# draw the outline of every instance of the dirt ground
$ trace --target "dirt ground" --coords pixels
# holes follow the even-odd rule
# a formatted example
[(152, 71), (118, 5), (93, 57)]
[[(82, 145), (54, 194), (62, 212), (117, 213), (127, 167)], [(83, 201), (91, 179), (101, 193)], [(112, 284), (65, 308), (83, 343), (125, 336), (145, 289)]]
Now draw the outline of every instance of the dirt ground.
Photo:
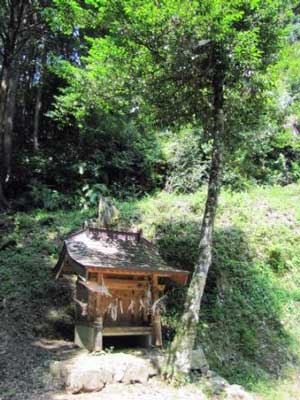
[(113, 384), (106, 387), (99, 393), (94, 393), (78, 395), (70, 395), (63, 393), (57, 393), (52, 395), (51, 400), (130, 400), (141, 400), (139, 399), (148, 400), (204, 400), (207, 398), (198, 390), (192, 386), (187, 386), (183, 388), (173, 388), (158, 381), (152, 381), (145, 385), (139, 384), (123, 385), (125, 384)]
[(19, 332), (13, 332), (9, 335), (0, 328), (0, 400), (128, 400), (135, 400), (139, 399), (148, 400), (204, 400), (206, 399), (202, 392), (194, 386), (190, 385), (180, 388), (174, 388), (162, 382), (158, 379), (153, 378), (146, 384), (132, 384), (128, 385), (120, 384), (112, 384), (105, 387), (101, 392), (95, 393), (78, 394), (74, 395), (66, 393), (62, 388), (58, 386), (49, 373), (49, 366), (51, 362), (61, 358), (64, 353), (68, 353), (73, 346), (74, 343), (56, 340), (50, 340), (44, 341), (22, 337)]

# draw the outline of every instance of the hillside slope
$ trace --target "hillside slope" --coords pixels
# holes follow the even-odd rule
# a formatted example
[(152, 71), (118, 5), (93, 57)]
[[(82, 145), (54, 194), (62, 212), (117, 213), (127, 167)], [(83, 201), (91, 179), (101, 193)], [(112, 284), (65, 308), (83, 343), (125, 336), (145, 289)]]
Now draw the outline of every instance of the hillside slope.
[[(214, 259), (207, 284), (199, 327), (199, 342), (203, 345), (211, 367), (231, 382), (243, 384), (249, 389), (261, 393), (265, 399), (281, 399), (299, 399), (300, 343), (300, 185), (292, 185), (285, 187), (256, 188), (244, 193), (222, 192), (216, 226)], [(86, 218), (95, 216), (96, 210), (90, 210), (83, 213), (76, 211), (47, 212), (39, 210), (29, 214), (19, 213), (0, 218), (0, 303), (1, 321), (5, 322), (0, 328), (0, 367), (3, 377), (0, 387), (4, 399), (15, 398), (18, 392), (30, 389), (34, 391), (41, 387), (41, 370), (49, 361), (43, 351), (32, 347), (33, 340), (40, 336), (51, 338), (72, 338), (72, 309), (69, 304), (71, 295), (61, 283), (54, 283), (50, 271), (55, 263), (61, 241), (68, 232), (79, 227)], [(145, 236), (156, 241), (163, 256), (173, 265), (191, 270), (197, 255), (198, 232), (205, 196), (205, 190), (191, 195), (179, 196), (163, 192), (139, 200), (119, 203), (122, 226), (136, 224), (143, 229)], [(184, 295), (183, 289), (171, 288), (167, 301), (167, 311), (163, 318), (165, 339), (172, 338)], [(24, 369), (16, 368), (21, 358)]]
[[(299, 342), (300, 322), (300, 188), (297, 184), (284, 187), (255, 188), (245, 193), (222, 192), (216, 225), (214, 258), (206, 289), (199, 328), (199, 341), (203, 344), (212, 368), (231, 381), (240, 383), (251, 389), (264, 393), (271, 399), (276, 395), (276, 399), (289, 399), (285, 385), (286, 379), (299, 380), (299, 365), (300, 347)], [(154, 198), (149, 198), (135, 204), (122, 205), (124, 215), (140, 215), (140, 225), (150, 237), (157, 240), (163, 255), (177, 266), (191, 269), (197, 255), (198, 229), (205, 193), (199, 192), (193, 195), (177, 196), (161, 193)], [(289, 389), (291, 398), (300, 398), (300, 385), (294, 382)], [(165, 319), (171, 325), (176, 325), (176, 321), (169, 314)]]

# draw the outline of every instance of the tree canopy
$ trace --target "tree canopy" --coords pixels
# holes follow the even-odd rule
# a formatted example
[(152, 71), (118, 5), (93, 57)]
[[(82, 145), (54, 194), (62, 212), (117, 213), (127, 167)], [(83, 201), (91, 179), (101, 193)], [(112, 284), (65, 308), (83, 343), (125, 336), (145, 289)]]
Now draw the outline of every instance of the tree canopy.
[[(29, 2), (6, 1), (1, 6), (1, 74), (3, 82), (7, 55), (18, 67), (11, 76), (10, 104), (2, 118), (2, 144), (6, 146), (2, 151), (2, 187), (6, 198), (19, 207), (27, 206), (29, 197), (32, 204), (43, 205), (45, 197), (53, 198), (53, 204), (70, 205), (64, 194), (72, 194), (71, 198), (86, 204), (99, 193), (123, 196), (148, 192), (165, 186), (176, 173), (177, 188), (199, 187), (207, 181), (207, 173), (201, 174), (193, 185), (185, 185), (185, 172), (176, 172), (178, 150), (171, 153), (165, 150), (181, 142), (175, 139), (185, 130), (192, 130), (195, 140), (201, 143), (196, 158), (185, 159), (186, 171), (193, 170), (200, 160), (205, 171), (209, 165), (205, 149), (211, 145), (213, 57), (217, 57), (226, 70), (224, 89), (228, 164), (225, 169), (225, 184), (235, 189), (243, 188), (250, 182), (262, 184), (269, 182), (287, 183), (297, 180), (299, 175), (298, 159), (299, 151), (297, 128), (297, 107), (298, 79), (297, 75), (298, 21), (297, 8), (292, 9), (293, 4), (262, 1), (209, 1), (205, 2), (149, 1), (67, 1)], [(15, 29), (16, 51), (10, 49), (7, 41), (8, 29)], [(278, 34), (288, 45), (275, 57)], [(277, 65), (266, 73), (266, 67), (271, 63)], [(18, 28), (17, 15), (24, 27)]]

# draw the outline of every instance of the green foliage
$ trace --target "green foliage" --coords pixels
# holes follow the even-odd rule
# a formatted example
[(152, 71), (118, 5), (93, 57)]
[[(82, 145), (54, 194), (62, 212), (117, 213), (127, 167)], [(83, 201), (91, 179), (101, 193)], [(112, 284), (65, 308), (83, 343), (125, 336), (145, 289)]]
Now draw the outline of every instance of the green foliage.
[[(295, 332), (299, 332), (299, 236), (296, 221), (299, 216), (297, 187), (258, 189), (255, 184), (287, 185), (300, 179), (299, 109), (299, 22), (296, 14), (291, 29), (286, 30), (291, 4), (283, 1), (241, 0), (168, 0), (161, 2), (132, 0), (104, 1), (55, 0), (43, 7), (43, 46), (32, 38), (16, 60), (20, 70), (15, 117), (16, 136), (11, 180), (5, 187), (13, 200), (19, 196), (18, 209), (41, 208), (29, 214), (17, 213), (0, 222), (1, 235), (0, 242), (0, 298), (9, 303), (13, 318), (20, 319), (20, 303), (28, 302), (34, 318), (32, 326), (26, 322), (24, 330), (40, 334), (47, 332), (53, 334), (66, 313), (67, 298), (63, 308), (56, 312), (58, 305), (53, 303), (64, 291), (57, 293), (49, 277), (49, 269), (53, 266), (58, 244), (68, 231), (82, 224), (84, 217), (95, 217), (99, 195), (117, 196), (123, 225), (140, 224), (147, 236), (155, 240), (166, 260), (175, 266), (192, 270), (197, 257), (200, 218), (206, 192), (200, 188), (206, 183), (214, 124), (214, 86), (218, 78), (224, 89), (226, 163), (224, 181), (226, 186), (241, 193), (225, 192), (221, 200), (215, 239), (214, 260), (206, 289), (199, 327), (199, 339), (205, 348), (212, 366), (228, 378), (251, 386), (283, 374), (288, 359), (296, 359)], [(163, 317), (165, 338), (171, 339), (176, 329), (185, 291), (171, 287), (168, 311)], [(42, 87), (42, 107), (40, 117), (40, 149), (32, 154), (32, 133), (37, 87)], [(144, 194), (160, 189), (164, 184), (168, 191), (138, 200)], [(289, 38), (277, 58), (277, 53), (284, 36)], [(40, 47), (46, 48), (46, 59), (43, 67)], [(82, 212), (59, 212), (75, 206)]]
[[(32, 36), (17, 58), (21, 72), (17, 83), (16, 108), (14, 123), (16, 136), (13, 142), (13, 166), (9, 181), (4, 185), (7, 194), (16, 204), (21, 209), (30, 209), (31, 197), (22, 195), (29, 190), (30, 181), (34, 180), (58, 192), (81, 198), (82, 205), (91, 203), (83, 188), (104, 185), (110, 194), (122, 198), (137, 196), (166, 186), (168, 190), (184, 193), (195, 192), (206, 180), (209, 166), (208, 155), (212, 130), (212, 82), (215, 69), (212, 59), (217, 57), (226, 71), (225, 87), (226, 141), (228, 149), (225, 185), (235, 190), (242, 190), (254, 184), (286, 184), (297, 181), (300, 175), (298, 122), (299, 118), (299, 24), (297, 15), (293, 16), (291, 27), (287, 30), (289, 7), (285, 2), (235, 1), (166, 1), (162, 4), (132, 0), (106, 2), (100, 1), (55, 0), (41, 4), (34, 2), (39, 8), (39, 21), (43, 26), (43, 32), (33, 30)], [(33, 152), (34, 113), (38, 88), (42, 88), (42, 99), (38, 137), (40, 150)], [(278, 59), (274, 56), (283, 34), (287, 39)], [(267, 66), (275, 61), (276, 65), (265, 72)], [(5, 17), (7, 4), (0, 8)]]
[[(299, 185), (291, 185), (284, 188), (277, 187), (261, 189), (252, 187), (246, 192), (236, 193), (224, 192), (221, 197), (214, 244), (213, 264), (209, 274), (203, 301), (199, 325), (198, 340), (204, 348), (211, 367), (233, 383), (241, 383), (249, 388), (276, 393), (278, 378), (283, 381), (290, 368), (299, 368), (300, 353), (298, 344), (299, 322), (300, 318), (298, 305), (300, 297), (299, 285), (300, 241), (297, 219), (300, 214), (299, 203)], [(178, 268), (192, 269), (197, 257), (199, 228), (204, 201), (205, 192), (201, 191), (193, 195), (179, 195), (164, 193), (132, 204), (125, 203), (119, 207), (124, 218), (129, 219), (129, 214), (133, 216), (136, 224), (140, 219), (139, 225), (158, 245), (163, 256), (171, 263)], [(173, 288), (168, 297), (167, 313), (163, 316), (164, 332), (165, 338), (172, 339), (176, 330), (183, 303), (183, 291)]]
[[(158, 6), (151, 1), (140, 2), (135, 0), (103, 4), (101, 12), (103, 25), (113, 20), (109, 34), (104, 37), (90, 39), (91, 47), (86, 62), (84, 74), (93, 83), (89, 97), (94, 99), (104, 109), (116, 109), (129, 110), (136, 106), (140, 114), (153, 112), (159, 124), (197, 122), (201, 121), (204, 126), (211, 128), (211, 114), (209, 110), (213, 103), (211, 82), (217, 63), (211, 63), (211, 59), (217, 57), (223, 70), (228, 111), (228, 132), (231, 136), (239, 131), (241, 126), (250, 116), (245, 106), (245, 100), (248, 107), (256, 104), (257, 119), (262, 88), (264, 83), (258, 72), (264, 70), (278, 44), (284, 18), (283, 4), (279, 1), (270, 3), (234, 1), (229, 4), (221, 0), (209, 1), (202, 3), (186, 1), (168, 1)], [(82, 81), (83, 72), (73, 69), (73, 80), (78, 74), (77, 85)], [(251, 102), (254, 92), (248, 89), (255, 85), (255, 103)], [(190, 71), (186, 79), (181, 79), (182, 71)], [(106, 97), (100, 96), (105, 84)], [(96, 100), (96, 93), (100, 94)], [(79, 106), (78, 111), (84, 109)], [(244, 104), (241, 108), (243, 98)]]
[(52, 189), (45, 185), (38, 182), (36, 182), (28, 186), (30, 190), (29, 195), (31, 199), (32, 205), (36, 208), (43, 208), (46, 210), (55, 210), (63, 208), (67, 208), (74, 205), (74, 199), (72, 202), (71, 198), (61, 193), (56, 190)]
[[(84, 184), (91, 186), (103, 184), (115, 195), (122, 197), (151, 190), (165, 181), (168, 189), (180, 192), (193, 192), (207, 179), (209, 140), (212, 131), (213, 79), (216, 64), (222, 65), (225, 82), (224, 86), (226, 123), (226, 140), (232, 160), (229, 165), (225, 183), (235, 189), (244, 189), (249, 179), (260, 183), (269, 182), (288, 183), (296, 179), (297, 167), (284, 152), (284, 157), (288, 158), (289, 177), (285, 172), (279, 153), (273, 154), (273, 147), (264, 137), (260, 148), (257, 132), (267, 120), (261, 117), (269, 100), (265, 90), (274, 81), (264, 75), (267, 65), (271, 62), (283, 35), (288, 8), (280, 1), (270, 3), (241, 1), (225, 2), (218, 0), (201, 3), (188, 1), (180, 2), (168, 1), (158, 6), (151, 1), (141, 2), (133, 0), (108, 3), (104, 2), (56, 2), (57, 14), (52, 16), (55, 26), (70, 34), (70, 23), (78, 27), (76, 35), (85, 34), (85, 49), (78, 62), (58, 58), (52, 67), (54, 72), (64, 80), (65, 85), (55, 97), (55, 103), (48, 115), (64, 127), (76, 125), (88, 158), (82, 157), (72, 161), (73, 166), (83, 171)], [(188, 123), (198, 128), (173, 136), (163, 159), (153, 127), (182, 126)], [(256, 165), (266, 147), (270, 148), (269, 153)], [(73, 188), (76, 180), (75, 176), (70, 183)], [(92, 16), (92, 29), (87, 30)], [(183, 71), (189, 71), (185, 79)], [(217, 57), (219, 62), (212, 62)], [(237, 156), (233, 150), (237, 148)]]
[[(148, 130), (143, 122), (134, 121), (130, 116), (124, 117), (116, 113), (108, 114), (98, 109), (97, 103), (92, 103), (89, 95), (85, 93), (81, 95), (81, 101), (88, 101), (85, 111), (78, 121), (78, 127), (82, 148), (82, 152), (76, 150), (76, 142), (72, 148), (72, 176), (69, 185), (84, 193), (82, 197), (87, 198), (94, 195), (88, 190), (98, 191), (98, 187), (104, 187), (115, 196), (122, 198), (131, 195), (137, 195), (152, 190), (160, 184), (161, 176), (156, 171), (161, 163), (161, 152), (156, 136), (152, 130)], [(61, 98), (58, 106), (59, 112), (68, 115), (65, 103), (69, 100), (66, 96)], [(76, 91), (76, 87), (69, 86), (69, 90)], [(56, 118), (61, 118), (54, 114)], [(80, 95), (77, 91), (76, 95)]]
[(2, 266), (0, 273), (0, 298), (1, 310), (6, 316), (6, 328), (16, 330), (23, 340), (36, 336), (59, 337), (72, 338), (73, 330), (72, 292), (66, 283), (54, 282), (52, 270), (56, 262), (62, 239), (68, 233), (81, 225), (86, 214), (78, 212), (54, 211), (46, 211), (38, 210), (31, 213), (16, 213), (1, 219), (0, 228), (0, 262)]
[(97, 207), (99, 200), (100, 196), (106, 195), (108, 194), (108, 190), (106, 186), (102, 184), (96, 184), (92, 186), (91, 186), (87, 184), (82, 189), (82, 194), (80, 197), (80, 205), (85, 209), (93, 208)]
[(183, 193), (193, 193), (203, 185), (207, 181), (208, 175), (209, 162), (211, 147), (205, 138), (202, 131), (199, 129), (186, 128), (181, 130), (178, 132), (172, 132), (164, 134), (165, 137), (162, 137), (164, 153), (167, 163), (166, 181), (165, 186), (166, 190)]
[(197, 247), (199, 234), (198, 229), (198, 224), (190, 222), (188, 223), (181, 221), (171, 221), (156, 226), (156, 239), (160, 249), (161, 253), (168, 261), (173, 263), (178, 268), (183, 268), (191, 270), (195, 263), (198, 255), (198, 249)]
[(269, 68), (264, 79), (270, 82), (269, 91), (266, 95), (266, 107), (262, 125), (257, 126), (255, 130), (246, 134), (244, 141), (240, 142), (238, 149), (228, 156), (228, 164), (225, 174), (225, 184), (235, 189), (243, 189), (252, 183), (265, 184), (278, 184), (285, 185), (299, 180), (299, 148), (298, 119), (299, 75), (299, 43), (293, 39), (293, 30), (298, 23), (292, 25), (291, 37), (279, 54), (277, 61), (273, 66)]
[[(251, 188), (246, 192), (234, 193), (226, 191), (222, 193), (216, 225), (213, 260), (203, 300), (198, 333), (198, 340), (204, 348), (211, 367), (233, 383), (240, 383), (258, 391), (276, 392), (278, 385), (287, 385), (284, 379), (290, 368), (298, 368), (300, 355), (298, 340), (300, 332), (299, 291), (300, 240), (298, 224), (300, 213), (299, 185), (291, 185), (284, 187)], [(0, 304), (7, 304), (14, 325), (20, 320), (20, 328), (23, 334), (59, 337), (70, 335), (73, 315), (70, 306), (70, 294), (65, 287), (52, 280), (51, 270), (57, 259), (62, 239), (71, 231), (79, 229), (86, 218), (97, 217), (97, 206), (86, 211), (49, 211), (39, 210), (29, 213), (18, 213), (1, 219), (0, 251)], [(192, 270), (197, 257), (199, 228), (206, 192), (201, 190), (196, 193), (183, 195), (163, 192), (137, 200), (117, 201), (121, 224), (127, 227), (133, 224), (143, 229), (145, 235), (156, 242), (162, 254), (168, 262), (177, 267)], [(173, 339), (184, 302), (185, 290), (168, 283), (167, 307), (163, 317), (163, 334), (166, 341)]]
[(269, 258), (269, 264), (274, 271), (277, 272), (286, 272), (284, 271), (288, 268), (287, 267), (285, 259), (282, 248), (278, 247), (274, 247), (270, 249)]

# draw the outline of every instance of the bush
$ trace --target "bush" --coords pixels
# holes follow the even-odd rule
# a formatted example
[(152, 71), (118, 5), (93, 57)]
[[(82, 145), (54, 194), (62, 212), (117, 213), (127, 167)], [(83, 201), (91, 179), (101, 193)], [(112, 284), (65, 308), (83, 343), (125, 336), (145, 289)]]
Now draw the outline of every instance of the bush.
[(42, 208), (51, 211), (63, 208), (69, 208), (73, 206), (76, 200), (61, 193), (56, 190), (49, 188), (48, 186), (38, 182), (34, 182), (36, 183), (29, 185), (30, 189), (29, 195), (31, 199), (32, 205), (36, 208)]
[(176, 133), (172, 133), (172, 141), (166, 145), (166, 150), (167, 168), (166, 185), (165, 183), (166, 190), (181, 193), (193, 193), (203, 185), (208, 180), (209, 158), (211, 147), (204, 139), (201, 129), (194, 129), (188, 128)]
[(280, 247), (274, 247), (270, 249), (268, 262), (270, 266), (274, 272), (281, 273), (288, 269), (288, 264), (287, 266), (283, 251)]
[(103, 184), (96, 184), (92, 185), (86, 184), (79, 193), (79, 202), (80, 206), (84, 209), (94, 208), (98, 206), (98, 204), (100, 196), (106, 196), (110, 193), (109, 192), (108, 188)]

